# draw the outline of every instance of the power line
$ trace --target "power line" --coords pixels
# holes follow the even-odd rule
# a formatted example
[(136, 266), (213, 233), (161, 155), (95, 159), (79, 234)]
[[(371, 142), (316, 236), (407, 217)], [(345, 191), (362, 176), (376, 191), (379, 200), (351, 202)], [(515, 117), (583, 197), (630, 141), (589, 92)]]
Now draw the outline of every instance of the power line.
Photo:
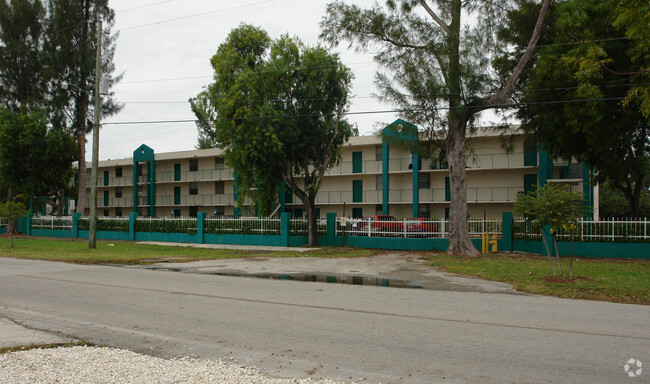
[[(435, 108), (435, 110), (447, 110), (468, 108), (485, 109), (496, 109), (520, 107), (526, 105), (563, 104), (598, 101), (619, 101), (625, 99), (625, 97), (614, 97), (610, 98), (598, 98), (586, 99), (564, 100), (546, 101), (519, 103), (485, 105)], [(265, 116), (260, 116), (237, 118), (216, 118), (215, 121), (230, 121), (261, 120), (288, 118), (316, 117), (325, 116), (333, 116), (335, 115), (309, 114), (303, 114), (299, 115)], [(103, 125), (137, 125), (154, 124), (177, 123), (194, 123), (199, 120), (193, 119), (179, 119), (177, 120), (162, 120), (140, 121), (112, 122), (107, 122), (101, 124)], [(413, 108), (409, 109), (380, 110), (370, 111), (365, 111), (349, 112), (344, 115), (348, 116), (392, 113), (392, 114), (420, 112), (434, 110), (431, 108)]]

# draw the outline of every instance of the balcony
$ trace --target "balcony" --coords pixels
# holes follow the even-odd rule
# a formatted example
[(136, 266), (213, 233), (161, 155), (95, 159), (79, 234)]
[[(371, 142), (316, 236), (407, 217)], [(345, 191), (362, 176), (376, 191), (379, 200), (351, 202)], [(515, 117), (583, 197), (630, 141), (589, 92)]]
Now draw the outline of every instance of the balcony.
[[(228, 180), (234, 180), (234, 173), (232, 168), (225, 168), (223, 169), (210, 169), (194, 171), (182, 171), (176, 175), (174, 171), (160, 172), (156, 172), (155, 177), (155, 182), (158, 183), (185, 182), (192, 182)], [(138, 177), (138, 183), (144, 183), (148, 182), (148, 174), (144, 174)]]
[[(325, 175), (334, 175), (355, 174), (353, 171), (353, 161), (344, 161), (326, 171)], [(361, 172), (357, 172), (356, 174), (366, 174), (381, 173), (382, 171), (382, 162), (374, 160), (367, 160), (361, 162)]]
[(343, 204), (344, 202), (348, 204), (355, 203), (372, 203), (377, 204), (382, 202), (382, 191), (372, 190), (362, 190), (361, 201), (353, 201), (353, 190), (347, 191), (319, 191), (316, 197), (316, 204)]
[[(181, 195), (179, 204), (175, 204), (174, 195), (164, 195), (156, 196), (156, 206), (206, 206), (229, 205), (235, 205), (234, 194), (208, 194), (206, 195)], [(146, 204), (147, 198), (140, 198), (140, 204)]]

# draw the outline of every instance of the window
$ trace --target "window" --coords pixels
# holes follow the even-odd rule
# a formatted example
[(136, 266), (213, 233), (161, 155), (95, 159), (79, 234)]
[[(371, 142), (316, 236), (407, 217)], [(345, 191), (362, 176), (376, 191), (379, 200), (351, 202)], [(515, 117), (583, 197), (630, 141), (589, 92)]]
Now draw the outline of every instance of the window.
[(189, 184), (189, 194), (192, 195), (198, 195), (198, 183), (196, 182), (192, 182), (190, 183)]
[(106, 189), (103, 193), (104, 196), (103, 203), (104, 206), (108, 206), (109, 204), (109, 191), (107, 190)]
[(380, 191), (383, 190), (383, 176), (381, 175), (377, 175), (376, 178), (376, 190)]
[(190, 214), (189, 212), (190, 217), (196, 217), (198, 212), (198, 206), (190, 206), (189, 209)]
[(183, 216), (181, 214), (181, 209), (178, 208), (176, 209), (171, 210), (173, 211), (173, 216), (175, 217), (179, 217)]
[(537, 144), (535, 139), (529, 138), (524, 141), (524, 166), (537, 166)]
[(224, 194), (224, 190), (225, 190), (223, 181), (216, 181), (215, 184), (215, 191), (214, 193), (218, 195), (219, 194)]
[(430, 205), (428, 204), (420, 204), (418, 207), (418, 217), (421, 218), (430, 218)]
[(115, 211), (115, 215), (118, 217), (122, 217), (122, 208), (120, 207), (116, 207)]
[(108, 186), (109, 184), (109, 171), (107, 170), (105, 171), (104, 172), (104, 186)]
[(353, 157), (352, 165), (353, 169), (353, 173), (362, 173), (363, 164), (362, 161), (362, 152), (354, 152), (352, 153)]
[(445, 201), (449, 201), (451, 200), (451, 196), (450, 181), (449, 177), (445, 177)]
[(376, 161), (383, 161), (383, 149), (381, 145), (377, 145), (379, 146), (376, 146)]
[(421, 173), (417, 176), (419, 176), (418, 180), (419, 184), (418, 187), (421, 189), (428, 189), (431, 187), (430, 184), (430, 174), (428, 173)]
[(353, 202), (362, 202), (363, 200), (363, 181), (361, 180), (353, 180)]
[(353, 208), (352, 211), (352, 217), (355, 218), (359, 218), (363, 217), (363, 209), (361, 208)]
[(225, 216), (225, 207), (221, 206), (217, 206), (216, 208), (215, 206), (214, 212), (215, 216)]
[(176, 163), (175, 165), (174, 163), (174, 181), (180, 181), (181, 179), (181, 165), (180, 163)]
[(190, 159), (189, 162), (189, 170), (190, 172), (194, 172), (198, 171), (198, 159), (194, 158), (196, 159)]
[(535, 190), (535, 186), (537, 185), (537, 174), (525, 174), (524, 177), (524, 193), (527, 193)]
[(383, 213), (383, 205), (381, 204), (376, 204), (375, 209), (375, 214), (378, 215), (382, 215)]
[(222, 157), (216, 157), (215, 160), (215, 169), (219, 170), (224, 169), (225, 169), (225, 165), (224, 158)]
[(116, 187), (115, 192), (115, 197), (117, 198), (121, 198), (123, 195), (122, 187)]
[(118, 166), (115, 168), (115, 172), (116, 178), (120, 178), (122, 177), (122, 173), (123, 171), (121, 166)]
[(108, 217), (109, 216), (109, 212), (108, 210), (104, 210), (103, 215), (104, 217)]
[(181, 202), (181, 187), (177, 187), (174, 187), (174, 203), (175, 205), (179, 205)]

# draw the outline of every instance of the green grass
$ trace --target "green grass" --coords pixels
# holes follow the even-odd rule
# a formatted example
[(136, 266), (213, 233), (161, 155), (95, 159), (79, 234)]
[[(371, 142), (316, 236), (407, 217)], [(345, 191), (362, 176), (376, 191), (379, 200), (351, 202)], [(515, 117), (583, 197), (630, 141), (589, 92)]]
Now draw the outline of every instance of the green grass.
[(478, 277), (483, 279), (510, 283), (516, 290), (530, 293), (576, 299), (598, 300), (623, 303), (650, 304), (650, 262), (637, 260), (633, 261), (590, 259), (574, 259), (573, 268), (573, 279), (566, 278), (569, 274), (569, 259), (561, 259), (565, 278), (554, 278), (548, 259), (537, 256), (518, 254), (500, 254), (486, 255), (476, 258), (464, 258), (441, 253), (427, 258), (432, 266), (453, 273)]
[(356, 257), (373, 255), (379, 251), (352, 248), (326, 247), (305, 252), (289, 251), (265, 251), (229, 250), (171, 246), (137, 244), (131, 242), (103, 241), (98, 241), (96, 249), (89, 249), (87, 240), (44, 239), (22, 238), (14, 239), (14, 248), (10, 247), (9, 239), (0, 238), (0, 257), (8, 257), (89, 264), (145, 264), (162, 260), (174, 262), (182, 262), (200, 260), (258, 257)]

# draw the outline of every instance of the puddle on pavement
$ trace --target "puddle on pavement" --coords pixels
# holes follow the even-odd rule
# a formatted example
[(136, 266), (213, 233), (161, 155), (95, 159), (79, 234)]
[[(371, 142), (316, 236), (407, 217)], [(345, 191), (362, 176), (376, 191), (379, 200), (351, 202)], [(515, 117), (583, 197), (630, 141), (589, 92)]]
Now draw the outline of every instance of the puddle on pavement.
[(147, 269), (191, 273), (196, 273), (223, 276), (281, 280), (330, 283), (340, 284), (376, 286), (420, 289), (421, 288), (426, 288), (406, 280), (382, 278), (364, 276), (321, 274), (290, 274), (268, 273), (244, 273), (224, 271), (198, 271), (191, 269), (184, 268), (154, 267), (147, 267)]

